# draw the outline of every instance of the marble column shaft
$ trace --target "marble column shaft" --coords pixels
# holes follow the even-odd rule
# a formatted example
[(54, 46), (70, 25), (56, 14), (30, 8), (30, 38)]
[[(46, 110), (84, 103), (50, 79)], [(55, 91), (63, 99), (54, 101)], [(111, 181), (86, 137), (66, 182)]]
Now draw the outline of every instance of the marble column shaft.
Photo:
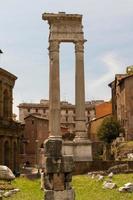
[(49, 50), (50, 68), (50, 74), (49, 81), (50, 79), (49, 86), (49, 98), (50, 102), (49, 108), (50, 106), (49, 119), (49, 127), (50, 137), (60, 137), (60, 86), (59, 69), (59, 42), (57, 41), (50, 41)]
[(76, 41), (75, 48), (76, 63), (75, 84), (75, 92), (76, 110), (76, 138), (85, 138), (87, 137), (85, 121), (85, 92), (84, 75), (84, 41), (78, 41), (77, 43)]

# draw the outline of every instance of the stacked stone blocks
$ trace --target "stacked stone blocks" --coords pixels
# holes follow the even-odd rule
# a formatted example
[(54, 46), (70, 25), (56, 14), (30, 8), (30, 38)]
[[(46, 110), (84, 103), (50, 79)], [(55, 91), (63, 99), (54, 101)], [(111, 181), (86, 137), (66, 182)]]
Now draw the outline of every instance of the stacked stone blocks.
[(60, 200), (58, 199), (67, 200), (73, 200), (75, 199), (74, 195), (75, 197), (74, 191), (71, 186), (72, 176), (72, 172), (74, 167), (73, 156), (65, 155), (67, 156), (62, 155), (62, 140), (60, 139), (52, 139), (50, 138), (44, 142), (45, 160), (45, 175), (44, 173), (45, 200)]

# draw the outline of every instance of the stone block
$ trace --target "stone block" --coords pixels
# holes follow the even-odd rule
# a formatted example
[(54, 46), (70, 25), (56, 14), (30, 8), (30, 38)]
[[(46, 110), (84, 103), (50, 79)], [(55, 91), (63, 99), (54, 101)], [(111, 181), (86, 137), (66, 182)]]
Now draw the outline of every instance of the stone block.
[(48, 200), (54, 200), (54, 191), (52, 190), (45, 190), (45, 197), (44, 195), (45, 198), (43, 199)]
[(7, 166), (1, 165), (0, 166), (0, 180), (6, 180), (10, 181), (15, 179), (15, 177), (12, 171), (11, 172), (11, 168), (10, 170)]
[(69, 190), (59, 191), (52, 191), (46, 190), (45, 193), (45, 200), (75, 200), (75, 193), (73, 189)]
[(74, 146), (74, 161), (92, 161), (92, 145), (90, 141), (88, 140), (82, 141), (82, 140), (80, 141), (75, 141)]
[(47, 157), (45, 157), (45, 164), (44, 165), (46, 173), (59, 173), (61, 171), (61, 167), (62, 163), (61, 162), (61, 158)]
[(72, 173), (65, 173), (65, 182), (71, 182), (72, 180)]
[(74, 163), (73, 156), (69, 156), (65, 155), (62, 157), (62, 166), (61, 164), (62, 168), (61, 171), (64, 172), (72, 172), (74, 168)]
[(59, 140), (53, 139), (47, 139), (46, 141), (45, 139), (44, 146), (44, 155), (46, 156), (57, 157), (61, 157), (62, 151), (62, 140), (57, 139)]
[(65, 177), (64, 179), (64, 174), (54, 174), (53, 177), (53, 187), (55, 191), (62, 191), (66, 188), (64, 188), (64, 183)]

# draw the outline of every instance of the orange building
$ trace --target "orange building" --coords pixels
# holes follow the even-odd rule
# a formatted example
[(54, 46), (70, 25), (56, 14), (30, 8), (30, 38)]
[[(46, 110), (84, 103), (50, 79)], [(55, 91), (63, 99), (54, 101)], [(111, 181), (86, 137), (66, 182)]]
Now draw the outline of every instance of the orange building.
[(96, 118), (96, 119), (99, 118), (104, 117), (104, 116), (112, 114), (112, 103), (110, 102), (106, 102), (102, 103), (98, 105), (95, 106)]

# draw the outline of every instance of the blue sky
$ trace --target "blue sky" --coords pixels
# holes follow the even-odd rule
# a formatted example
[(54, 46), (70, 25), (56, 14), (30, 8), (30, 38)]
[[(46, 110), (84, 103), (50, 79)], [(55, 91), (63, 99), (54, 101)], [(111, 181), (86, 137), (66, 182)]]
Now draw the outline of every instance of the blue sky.
[[(48, 99), (49, 66), (48, 49), (48, 40), (49, 28), (47, 22), (42, 20), (41, 17), (42, 13), (47, 12), (55, 12), (64, 11), (67, 13), (76, 13), (83, 14), (83, 22), (85, 39), (87, 39), (85, 46), (85, 78), (86, 100), (102, 99), (109, 100), (111, 96), (110, 88), (107, 85), (113, 80), (116, 73), (124, 73), (126, 66), (133, 64), (133, 16), (133, 0), (75, 0), (71, 1), (61, 0), (22, 0), (0, 0), (0, 47), (4, 53), (0, 59), (0, 66), (14, 74), (18, 77), (14, 90), (14, 112), (19, 113), (16, 107), (19, 103), (26, 102), (39, 102), (40, 99), (44, 98)], [(60, 51), (60, 63), (61, 85), (61, 100), (67, 100), (74, 103), (74, 76), (75, 78), (74, 70), (75, 66), (74, 61), (74, 46), (71, 44), (61, 44)]]

